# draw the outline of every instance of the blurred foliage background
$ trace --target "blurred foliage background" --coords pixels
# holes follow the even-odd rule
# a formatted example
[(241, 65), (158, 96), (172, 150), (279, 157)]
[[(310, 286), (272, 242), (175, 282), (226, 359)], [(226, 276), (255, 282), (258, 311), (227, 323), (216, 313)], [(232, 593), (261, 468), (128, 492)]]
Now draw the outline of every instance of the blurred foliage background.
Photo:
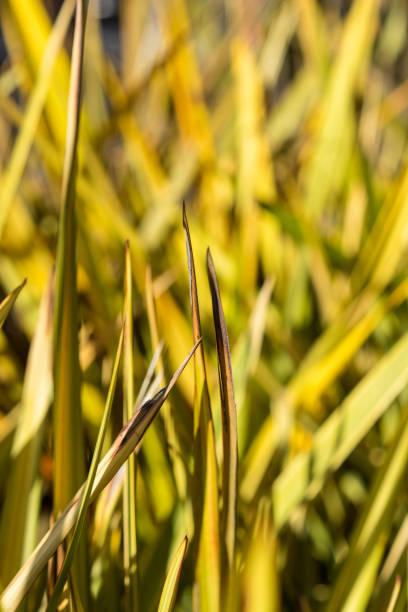
[[(405, 609), (407, 598), (406, 575), (408, 531), (406, 495), (408, 370), (408, 173), (406, 159), (408, 116), (408, 6), (405, 0), (253, 0), (154, 0), (143, 2), (90, 2), (84, 52), (83, 105), (79, 136), (76, 193), (81, 402), (86, 458), (90, 458), (101, 417), (121, 321), (124, 275), (124, 243), (129, 238), (133, 285), (134, 381), (136, 396), (160, 338), (166, 345), (159, 367), (167, 379), (193, 345), (181, 202), (185, 200), (193, 246), (218, 462), (222, 466), (222, 434), (216, 349), (205, 261), (207, 245), (213, 253), (229, 336), (237, 411), (238, 442), (237, 563), (239, 578), (237, 610), (366, 610)], [(48, 525), (53, 489), (53, 436), (48, 396), (41, 399), (37, 424), (22, 424), (28, 352), (38, 320), (40, 303), (56, 258), (67, 111), (74, 2), (56, 3), (39, 0), (3, 0), (1, 4), (0, 132), (0, 299), (28, 278), (0, 333), (0, 464), (2, 587), (11, 579)], [(169, 405), (148, 430), (137, 458), (137, 524), (140, 610), (156, 609), (168, 563), (184, 535), (194, 536), (193, 429), (194, 372), (190, 365), (169, 400)], [(92, 527), (89, 531), (91, 608), (115, 610), (123, 594), (120, 496), (107, 493), (91, 509)], [(183, 565), (176, 610), (192, 610), (196, 556), (193, 536)], [(27, 499), (19, 497), (13, 465), (34, 430), (38, 447), (22, 469), (30, 469)], [(19, 550), (10, 539), (12, 515), (18, 513), (26, 526)], [(113, 440), (122, 423), (121, 390), (114, 403), (109, 436)]]

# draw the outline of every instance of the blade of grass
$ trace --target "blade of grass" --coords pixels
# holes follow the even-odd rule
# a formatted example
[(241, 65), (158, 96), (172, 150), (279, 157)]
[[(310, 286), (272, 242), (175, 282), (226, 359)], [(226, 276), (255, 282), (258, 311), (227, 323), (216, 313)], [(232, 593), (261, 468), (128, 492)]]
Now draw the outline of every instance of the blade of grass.
[(279, 600), (279, 588), (277, 562), (277, 537), (271, 519), (270, 505), (261, 501), (259, 505), (254, 528), (250, 534), (249, 550), (245, 557), (246, 562), (243, 573), (243, 611), (248, 612), (265, 612), (276, 611), (280, 609)]
[[(161, 414), (165, 425), (165, 429), (170, 455), (173, 472), (178, 494), (181, 499), (185, 499), (186, 495), (186, 485), (187, 477), (185, 467), (181, 458), (183, 454), (181, 450), (176, 426), (170, 404), (163, 409)], [(159, 336), (151, 272), (150, 266), (146, 267), (146, 298), (149, 326), (153, 351), (156, 351), (159, 344)], [(145, 447), (146, 455), (149, 455), (149, 444), (155, 444), (158, 449), (162, 444), (160, 440), (159, 433), (153, 426), (148, 434), (151, 439), (147, 439), (147, 443)], [(156, 373), (158, 377), (162, 377), (164, 374), (163, 360), (159, 357), (157, 364)], [(158, 461), (154, 467), (154, 460), (146, 458), (152, 464), (153, 472), (158, 473), (159, 467)], [(169, 500), (173, 488), (168, 477)], [(168, 472), (167, 463), (169, 462), (165, 461), (162, 464)], [(162, 477), (166, 474), (163, 468), (161, 468)], [(162, 491), (164, 494), (164, 488), (162, 485)]]
[[(136, 510), (136, 456), (133, 452), (126, 462), (124, 487), (123, 492), (123, 544), (124, 566), (124, 579), (126, 608), (129, 612), (138, 610), (137, 549)], [(129, 242), (127, 242), (125, 249), (124, 310), (124, 364), (123, 387), (123, 423), (129, 422), (133, 415), (134, 392), (133, 377), (133, 323), (132, 300), (132, 279)]]
[(175, 554), (171, 562), (166, 578), (161, 595), (158, 608), (158, 612), (170, 612), (173, 610), (180, 578), (181, 570), (188, 543), (187, 535), (182, 541)]
[[(154, 351), (157, 351), (160, 342), (156, 316), (154, 298), (152, 278), (152, 274), (150, 265), (147, 265), (146, 270), (146, 305), (150, 331), (152, 346)], [(163, 360), (159, 355), (156, 367), (156, 373), (163, 376), (164, 372)]]
[[(193, 418), (194, 438), (194, 472), (193, 485), (194, 527), (199, 539), (196, 567), (196, 578), (198, 582), (200, 609), (215, 612), (220, 608), (220, 563), (219, 522), (218, 515), (219, 511), (218, 474), (214, 430), (207, 379), (204, 352), (201, 344), (194, 357), (195, 375), (194, 414)], [(201, 337), (201, 325), (194, 259), (190, 234), (185, 207), (183, 202), (183, 219), (189, 276), (190, 300), (194, 343)]]
[(206, 462), (203, 486), (204, 491), (201, 524), (201, 530), (199, 538), (199, 547), (196, 564), (196, 572), (199, 590), (200, 610), (215, 612), (220, 611), (221, 587), (220, 551), (219, 508), (218, 475), (215, 451), (215, 438), (212, 423), (208, 421), (206, 454)]
[(401, 580), (400, 576), (397, 576), (395, 580), (394, 586), (391, 594), (389, 602), (387, 607), (386, 612), (393, 612), (396, 608), (397, 603), (398, 599), (401, 589)]
[(236, 513), (237, 493), (237, 473), (238, 461), (237, 438), (237, 422), (228, 335), (213, 262), (209, 248), (207, 254), (207, 269), (212, 301), (214, 327), (215, 327), (219, 372), (219, 378), (222, 416), (223, 446), (223, 466), (222, 489), (223, 508), (222, 519), (222, 532), (227, 554), (227, 562), (230, 570), (234, 569), (235, 556)]
[[(83, 480), (85, 464), (80, 403), (80, 374), (78, 350), (78, 327), (76, 273), (76, 232), (75, 193), (77, 169), (77, 149), (80, 114), (84, 39), (86, 18), (87, 2), (83, 0), (77, 0), (72, 57), (71, 77), (67, 112), (68, 116), (62, 188), (60, 230), (57, 251), (56, 282), (56, 296), (54, 326), (54, 496), (54, 519), (63, 510)], [(88, 598), (87, 561), (87, 542), (83, 541), (72, 568), (74, 591), (77, 590), (85, 606)]]
[(0, 302), (0, 330), (4, 323), (4, 322), (12, 308), (21, 290), (26, 283), (26, 278), (22, 283)]
[[(185, 240), (187, 255), (187, 260), (189, 276), (190, 304), (192, 318), (193, 338), (196, 343), (201, 336), (201, 327), (199, 306), (195, 268), (191, 239), (186, 212), (185, 204), (183, 201), (183, 224), (185, 236)], [(197, 372), (195, 381), (196, 387), (196, 393), (201, 392), (200, 386), (203, 386), (203, 392), (208, 395), (208, 389), (206, 377), (206, 370), (203, 345), (201, 344), (194, 357), (194, 361)], [(200, 418), (200, 403), (195, 405), (194, 422), (194, 434), (198, 429)]]
[(126, 334), (126, 319), (121, 333), (119, 341), (112, 373), (103, 415), (88, 475), (80, 497), (78, 514), (69, 547), (54, 590), (48, 606), (48, 612), (54, 612), (58, 605), (75, 553), (77, 549), (84, 525), (86, 514), (90, 501), (91, 494), (97, 471), (105, 435), (107, 429), (114, 397), (122, 352), (124, 340), (124, 334)]
[(0, 545), (2, 550), (7, 552), (0, 561), (0, 584), (7, 584), (25, 561), (24, 553), (29, 554), (37, 541), (29, 535), (29, 522), (35, 523), (38, 518), (37, 513), (31, 506), (30, 500), (38, 475), (44, 423), (51, 400), (52, 384), (51, 347), (52, 343), (51, 330), (53, 299), (53, 278), (51, 278), (45, 291), (40, 309), (37, 327), (30, 348), (21, 401), (19, 422), (13, 440), (11, 451), (12, 462), (10, 468), (2, 511), (0, 533)]
[[(118, 471), (141, 439), (176, 383), (183, 370), (199, 345), (200, 340), (192, 349), (178, 369), (173, 375), (167, 386), (162, 389), (150, 400), (144, 403), (138, 411), (120, 432), (109, 450), (99, 464), (96, 473), (89, 501), (91, 504)], [(51, 528), (43, 538), (27, 561), (3, 592), (0, 599), (0, 604), (4, 612), (13, 612), (19, 605), (35, 580), (41, 572), (48, 560), (67, 536), (75, 524), (79, 513), (79, 505), (85, 485), (83, 485), (70, 502)]]

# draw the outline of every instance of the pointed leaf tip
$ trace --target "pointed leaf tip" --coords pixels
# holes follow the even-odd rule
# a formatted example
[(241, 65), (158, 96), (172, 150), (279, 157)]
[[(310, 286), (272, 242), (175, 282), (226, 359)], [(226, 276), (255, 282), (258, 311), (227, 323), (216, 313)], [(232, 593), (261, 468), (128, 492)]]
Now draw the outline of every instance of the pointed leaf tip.
[(0, 302), (0, 329), (11, 310), (19, 294), (26, 283), (27, 279), (25, 278), (19, 286), (18, 286), (8, 295)]
[(185, 536), (179, 546), (173, 558), (169, 567), (163, 588), (158, 608), (158, 612), (170, 612), (174, 608), (182, 566), (187, 548), (188, 540), (187, 536)]

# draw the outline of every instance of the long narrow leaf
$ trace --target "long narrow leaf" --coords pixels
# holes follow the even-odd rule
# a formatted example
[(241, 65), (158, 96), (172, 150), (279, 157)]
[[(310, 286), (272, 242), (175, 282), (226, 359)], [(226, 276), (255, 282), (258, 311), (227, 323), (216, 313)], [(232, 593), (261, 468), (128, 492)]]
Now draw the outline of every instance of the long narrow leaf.
[(37, 517), (37, 513), (30, 502), (32, 491), (38, 476), (44, 422), (50, 405), (52, 385), (51, 361), (53, 290), (53, 278), (50, 279), (41, 304), (37, 327), (31, 344), (25, 376), (21, 402), (21, 409), (19, 421), (11, 449), (11, 464), (1, 518), (0, 537), (0, 548), (8, 553), (0, 560), (0, 576), (1, 584), (6, 584), (18, 570), (25, 559), (23, 551), (30, 552), (37, 541), (30, 541), (28, 523)]
[(276, 553), (277, 549), (277, 538), (271, 518), (270, 505), (263, 504), (261, 499), (259, 506), (254, 528), (249, 537), (249, 548), (246, 556), (246, 562), (243, 574), (243, 611), (248, 612), (265, 612), (276, 611), (280, 609), (279, 600), (278, 573)]
[[(195, 528), (196, 532), (199, 536), (199, 544), (196, 569), (199, 591), (200, 609), (204, 611), (209, 610), (216, 612), (220, 605), (220, 556), (218, 506), (219, 502), (218, 487), (218, 474), (214, 432), (203, 348), (201, 344), (194, 357), (195, 369), (194, 426), (194, 465), (193, 496)], [(194, 342), (201, 338), (201, 326), (194, 259), (189, 228), (184, 203), (183, 205), (183, 218), (189, 275), (190, 291), (190, 299)]]
[[(125, 601), (128, 611), (136, 611), (138, 599), (137, 590), (137, 551), (136, 518), (136, 455), (132, 453), (127, 460), (125, 470), (125, 480), (123, 492), (123, 532)], [(134, 397), (133, 372), (133, 334), (132, 291), (132, 279), (129, 241), (125, 248), (124, 312), (124, 365), (123, 388), (123, 423), (127, 422), (132, 418)]]
[[(183, 223), (185, 238), (189, 276), (190, 292), (190, 301), (192, 318), (193, 336), (195, 343), (201, 336), (201, 327), (199, 305), (196, 278), (194, 259), (190, 233), (186, 212), (185, 204), (183, 202)], [(208, 395), (208, 388), (206, 382), (206, 371), (203, 346), (201, 344), (194, 357), (194, 361), (198, 364), (199, 370), (196, 375), (201, 377), (203, 381), (202, 383), (206, 389)], [(198, 427), (199, 419), (199, 415), (195, 414), (194, 417), (194, 423), (195, 431)], [(200, 381), (196, 381), (197, 385)]]
[(223, 310), (219, 293), (215, 270), (211, 254), (208, 248), (207, 253), (207, 269), (212, 299), (213, 315), (216, 339), (219, 369), (219, 375), (222, 415), (223, 429), (223, 477), (222, 481), (223, 501), (222, 529), (227, 553), (228, 567), (233, 569), (235, 552), (236, 518), (238, 454), (237, 447), (237, 422), (230, 354), (228, 337)]
[(221, 589), (219, 511), (218, 475), (215, 451), (215, 439), (213, 426), (209, 420), (207, 430), (206, 463), (205, 480), (203, 484), (204, 494), (200, 537), (196, 571), (199, 589), (200, 609), (204, 612), (217, 612), (220, 608)]
[(78, 516), (75, 525), (72, 539), (69, 546), (68, 550), (51, 599), (48, 606), (48, 612), (55, 612), (72, 563), (82, 532), (93, 486), (108, 424), (115, 392), (119, 368), (120, 360), (122, 353), (124, 333), (122, 329), (120, 337), (107, 396), (103, 417), (100, 426), (91, 464), (81, 497), (79, 504)]
[[(54, 496), (54, 519), (64, 509), (84, 478), (84, 449), (82, 437), (80, 394), (80, 377), (78, 347), (78, 328), (76, 274), (76, 235), (75, 192), (77, 168), (77, 147), (80, 113), (84, 38), (87, 3), (83, 0), (77, 0), (70, 87), (68, 105), (68, 118), (62, 187), (60, 228), (57, 253), (56, 282), (56, 297), (54, 327)], [(84, 542), (72, 568), (74, 591), (76, 587), (85, 606), (88, 598), (87, 563), (87, 549)]]

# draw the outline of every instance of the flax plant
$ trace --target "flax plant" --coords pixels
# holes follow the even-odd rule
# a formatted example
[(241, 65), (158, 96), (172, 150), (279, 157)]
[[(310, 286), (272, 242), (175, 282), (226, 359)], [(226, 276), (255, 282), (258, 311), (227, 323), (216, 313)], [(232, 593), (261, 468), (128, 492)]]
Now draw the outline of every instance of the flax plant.
[(401, 0), (205, 2), (199, 0), (99, 3), (82, 0), (3, 0), (0, 4), (0, 603), (4, 611), (45, 609), (171, 611), (401, 611), (407, 609), (407, 529), (408, 274), (408, 210), (407, 119), (408, 5)]

